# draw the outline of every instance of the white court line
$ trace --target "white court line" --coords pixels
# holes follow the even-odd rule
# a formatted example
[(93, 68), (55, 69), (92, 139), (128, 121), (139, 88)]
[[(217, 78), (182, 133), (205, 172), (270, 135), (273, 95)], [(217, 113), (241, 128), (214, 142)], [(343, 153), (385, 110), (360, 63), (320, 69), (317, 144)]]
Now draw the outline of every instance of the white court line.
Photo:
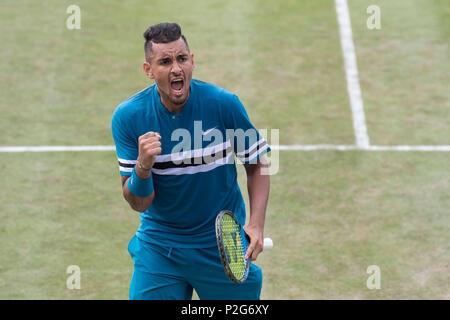
[[(438, 145), (432, 146), (420, 145), (412, 146), (408, 145), (386, 146), (373, 146), (361, 147), (354, 145), (319, 144), (317, 145), (272, 145), (270, 146), (272, 150), (288, 151), (306, 151), (325, 150), (348, 151), (354, 150), (371, 151), (408, 151), (431, 152), (450, 152), (450, 145)], [(0, 147), (0, 153), (10, 153), (33, 152), (70, 152), (93, 151), (115, 151), (115, 146), (99, 145), (95, 146), (8, 146)]]
[(96, 145), (98, 146), (8, 146), (0, 147), (0, 152), (6, 153), (25, 152), (57, 152), (80, 151), (115, 151), (115, 146)]
[(352, 110), (353, 124), (356, 140), (356, 145), (361, 148), (367, 148), (370, 144), (367, 132), (365, 116), (360, 86), (354, 45), (350, 18), (347, 0), (335, 0), (335, 4), (339, 27), (340, 33), (340, 40), (344, 59), (347, 84), (347, 89)]
[(319, 145), (288, 145), (270, 146), (272, 150), (303, 151), (325, 150), (348, 151), (354, 150), (371, 151), (409, 151), (430, 152), (434, 152), (438, 151), (445, 152), (450, 152), (450, 145), (439, 145), (431, 146), (421, 145), (411, 146), (407, 145), (389, 146), (375, 146), (359, 147), (355, 145), (341, 145), (321, 144)]
[(417, 145), (419, 146), (398, 145), (400, 146), (369, 146), (368, 149), (370, 151), (442, 151), (446, 152), (450, 151), (450, 145), (431, 146), (421, 145), (423, 146)]

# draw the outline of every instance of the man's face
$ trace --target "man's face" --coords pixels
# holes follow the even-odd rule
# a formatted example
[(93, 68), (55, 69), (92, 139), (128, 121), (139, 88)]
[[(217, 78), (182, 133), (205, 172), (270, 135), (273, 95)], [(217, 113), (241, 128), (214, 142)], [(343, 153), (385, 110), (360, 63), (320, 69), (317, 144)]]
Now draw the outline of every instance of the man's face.
[(146, 73), (149, 78), (154, 79), (157, 84), (162, 103), (171, 111), (178, 111), (186, 102), (189, 96), (190, 88), (190, 83), (194, 66), (193, 54), (190, 54), (183, 39), (181, 37), (177, 40), (169, 43), (152, 43), (152, 50), (149, 62), (145, 62), (143, 66)]

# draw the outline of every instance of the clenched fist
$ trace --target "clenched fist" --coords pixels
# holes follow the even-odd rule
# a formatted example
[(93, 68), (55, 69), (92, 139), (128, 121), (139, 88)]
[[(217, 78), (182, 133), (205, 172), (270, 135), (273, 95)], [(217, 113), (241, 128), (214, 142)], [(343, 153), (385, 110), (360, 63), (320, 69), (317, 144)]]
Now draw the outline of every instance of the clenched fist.
[(154, 164), (156, 159), (156, 155), (160, 154), (162, 149), (161, 148), (161, 143), (160, 141), (161, 137), (158, 133), (150, 131), (139, 137), (139, 152), (138, 161), (143, 168), (150, 169), (152, 168)]

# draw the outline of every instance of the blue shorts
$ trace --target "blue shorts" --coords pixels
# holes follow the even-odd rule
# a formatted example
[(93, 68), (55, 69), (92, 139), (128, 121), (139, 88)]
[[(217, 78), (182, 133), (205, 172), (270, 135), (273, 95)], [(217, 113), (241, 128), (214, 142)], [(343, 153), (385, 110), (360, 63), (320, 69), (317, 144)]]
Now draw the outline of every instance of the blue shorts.
[(262, 270), (257, 266), (251, 263), (248, 279), (242, 284), (236, 284), (229, 280), (224, 271), (217, 247), (207, 248), (168, 248), (149, 243), (139, 239), (135, 236), (129, 241), (128, 250), (134, 262), (134, 267), (129, 294), (131, 300), (191, 300), (194, 288), (200, 299), (215, 300), (259, 300), (262, 284)]

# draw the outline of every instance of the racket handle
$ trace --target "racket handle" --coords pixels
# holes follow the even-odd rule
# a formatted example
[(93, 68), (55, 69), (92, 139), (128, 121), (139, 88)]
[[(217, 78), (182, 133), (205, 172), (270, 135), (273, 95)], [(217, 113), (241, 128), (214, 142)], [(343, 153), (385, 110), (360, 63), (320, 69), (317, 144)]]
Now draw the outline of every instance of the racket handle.
[(273, 242), (271, 238), (264, 238), (264, 242), (263, 247), (265, 249), (272, 249), (273, 247)]

